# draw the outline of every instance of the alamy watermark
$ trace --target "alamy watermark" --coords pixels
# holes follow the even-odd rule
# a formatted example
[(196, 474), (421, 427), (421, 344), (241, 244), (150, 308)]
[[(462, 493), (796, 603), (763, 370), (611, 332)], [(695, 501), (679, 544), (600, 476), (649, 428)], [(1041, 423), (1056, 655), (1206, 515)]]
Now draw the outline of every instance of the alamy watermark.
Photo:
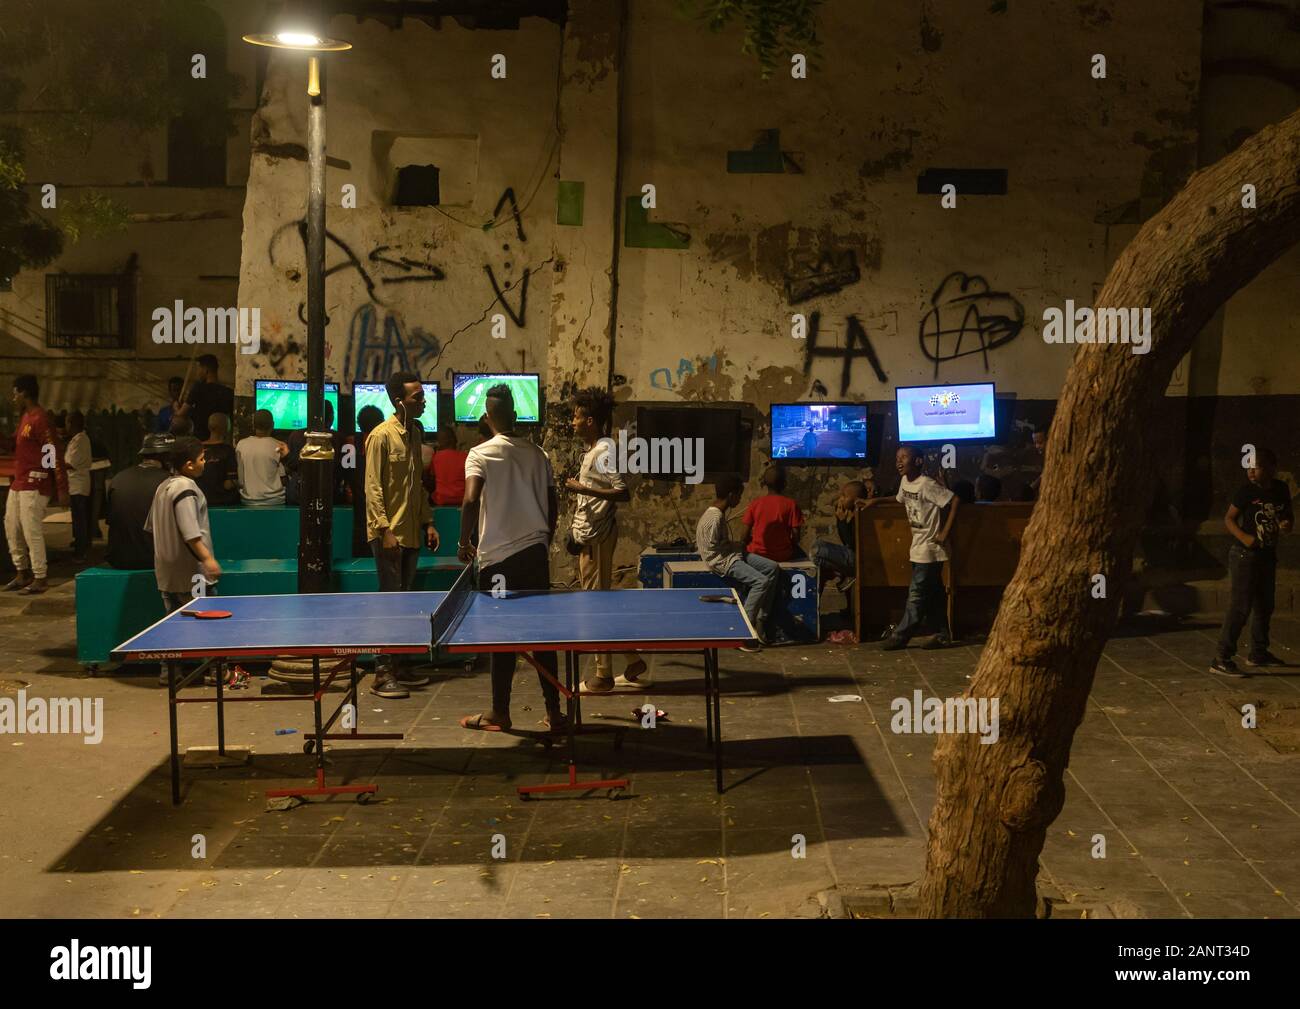
[(596, 462), (596, 469), (603, 474), (613, 473), (643, 475), (686, 475), (685, 482), (692, 485), (702, 483), (704, 471), (704, 438), (654, 438), (628, 437), (626, 430), (620, 430), (617, 439), (605, 436), (596, 443), (606, 448)]
[(132, 987), (137, 990), (149, 989), (151, 982), (151, 946), (107, 946), (83, 945), (76, 939), (72, 939), (68, 946), (55, 946), (50, 950), (51, 963), (49, 973), (51, 980), (124, 980), (132, 982)]
[(924, 697), (920, 690), (914, 690), (912, 698), (898, 697), (891, 702), (891, 709), (894, 713), (890, 726), (894, 734), (937, 734), (978, 733), (982, 744), (994, 744), (999, 738), (999, 698), (952, 697), (946, 698)]
[(156, 344), (238, 344), (241, 352), (246, 355), (257, 353), (260, 348), (260, 308), (210, 308), (186, 307), (178, 298), (172, 307), (156, 307), (150, 315), (154, 325), (151, 336)]
[(28, 698), (25, 690), (19, 689), (16, 698), (0, 697), (0, 735), (49, 734), (82, 735), (84, 744), (97, 746), (103, 739), (103, 698), (74, 697)]
[(1050, 344), (1130, 344), (1134, 355), (1145, 355), (1151, 350), (1151, 308), (1100, 308), (1095, 310), (1087, 306), (1075, 307), (1073, 300), (1067, 299), (1064, 310), (1054, 307), (1045, 309), (1043, 315), (1044, 326), (1042, 333), (1044, 342)]

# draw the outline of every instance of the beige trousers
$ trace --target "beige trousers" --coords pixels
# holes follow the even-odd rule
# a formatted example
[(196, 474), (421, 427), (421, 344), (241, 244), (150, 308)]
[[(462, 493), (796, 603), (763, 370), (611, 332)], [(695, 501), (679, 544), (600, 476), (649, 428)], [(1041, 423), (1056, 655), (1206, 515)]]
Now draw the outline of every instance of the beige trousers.
[[(618, 531), (616, 523), (602, 540), (584, 545), (582, 552), (577, 556), (580, 586), (584, 590), (607, 590), (611, 588), (612, 578), (612, 562), (618, 539)], [(609, 653), (595, 653), (595, 672), (598, 677), (608, 679), (613, 677)], [(634, 652), (624, 653), (629, 664), (640, 661), (640, 656)]]

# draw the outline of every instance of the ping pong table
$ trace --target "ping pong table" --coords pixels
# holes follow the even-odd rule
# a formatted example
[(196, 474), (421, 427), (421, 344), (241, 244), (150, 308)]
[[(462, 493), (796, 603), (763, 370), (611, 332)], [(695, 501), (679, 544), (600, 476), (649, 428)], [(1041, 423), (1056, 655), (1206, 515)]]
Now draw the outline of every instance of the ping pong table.
[[(160, 661), (167, 672), (172, 802), (181, 803), (177, 705), (216, 701), (218, 754), (226, 756), (224, 705), (229, 702), (313, 701), (315, 731), (305, 736), (304, 753), (315, 753), (315, 786), (266, 791), (267, 797), (353, 794), (364, 802), (378, 789), (374, 784), (326, 785), (324, 741), (402, 739), (402, 734), (359, 732), (359, 656), (518, 653), (555, 684), (568, 705), (566, 734), (569, 744), (569, 782), (520, 787), (521, 795), (570, 790), (626, 788), (626, 779), (578, 781), (575, 736), (582, 732), (579, 654), (622, 651), (697, 653), (703, 655), (706, 741), (713, 750), (717, 791), (722, 792), (721, 725), (718, 650), (750, 644), (757, 636), (734, 590), (664, 589), (486, 592), (473, 590), (473, 566), (465, 568), (449, 592), (347, 593), (197, 598), (118, 646), (112, 656), (121, 661)], [(226, 665), (244, 659), (272, 659), (280, 656), (312, 660), (311, 694), (232, 696), (224, 687)], [(208, 670), (215, 670), (216, 696), (181, 696), (181, 691)], [(542, 652), (564, 653), (564, 683), (551, 676), (535, 657)], [(347, 675), (343, 698), (332, 714), (323, 716), (322, 701), (339, 676)], [(198, 619), (192, 614), (213, 609), (230, 612), (229, 619)], [(346, 711), (342, 733), (331, 731)]]

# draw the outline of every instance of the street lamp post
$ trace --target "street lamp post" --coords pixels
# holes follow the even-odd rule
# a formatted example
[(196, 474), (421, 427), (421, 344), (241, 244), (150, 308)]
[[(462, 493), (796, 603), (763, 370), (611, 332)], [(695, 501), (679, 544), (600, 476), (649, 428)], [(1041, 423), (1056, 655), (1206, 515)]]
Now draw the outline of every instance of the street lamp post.
[(253, 34), (242, 36), (246, 42), (260, 46), (308, 53), (308, 192), (306, 222), (307, 310), (307, 365), (308, 427), (305, 445), (300, 455), (300, 529), (298, 559), (298, 592), (328, 592), (331, 587), (331, 557), (334, 453), (332, 435), (324, 420), (325, 338), (325, 105), (320, 53), (347, 51), (352, 45), (346, 41), (323, 38), (307, 32), (283, 32), (275, 34)]

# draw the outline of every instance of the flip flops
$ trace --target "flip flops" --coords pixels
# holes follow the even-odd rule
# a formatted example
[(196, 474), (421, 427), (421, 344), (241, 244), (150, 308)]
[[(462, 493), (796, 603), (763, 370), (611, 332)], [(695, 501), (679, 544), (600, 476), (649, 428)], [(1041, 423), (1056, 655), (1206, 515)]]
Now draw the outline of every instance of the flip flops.
[(502, 724), (494, 723), (487, 720), (486, 714), (481, 713), (464, 717), (459, 720), (460, 727), (467, 730), (490, 731), (498, 732), (510, 729), (512, 723), (508, 721)]

